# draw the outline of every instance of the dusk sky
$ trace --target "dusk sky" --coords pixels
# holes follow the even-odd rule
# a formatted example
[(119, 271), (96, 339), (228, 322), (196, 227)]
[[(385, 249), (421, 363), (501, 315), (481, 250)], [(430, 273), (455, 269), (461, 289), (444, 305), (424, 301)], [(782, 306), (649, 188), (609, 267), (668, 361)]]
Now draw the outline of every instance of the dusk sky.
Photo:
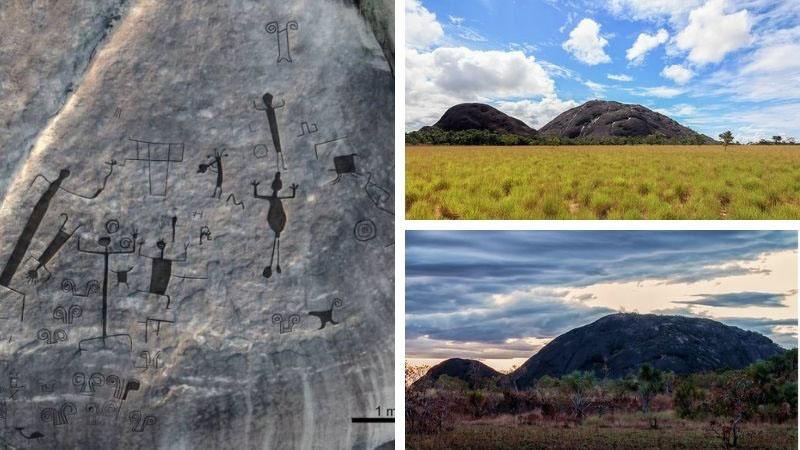
[(797, 347), (797, 232), (793, 231), (463, 231), (407, 231), (406, 236), (406, 356), (411, 362), (432, 364), (451, 357), (479, 359), (500, 370), (521, 364), (555, 336), (618, 311), (704, 317), (763, 334), (785, 348)]
[(683, 124), (716, 139), (719, 133), (728, 129), (742, 142), (778, 135), (800, 137), (800, 0), (406, 0), (406, 132), (435, 123), (448, 107), (465, 102), (486, 102), (538, 129), (561, 112), (594, 98), (641, 104), (665, 114)]

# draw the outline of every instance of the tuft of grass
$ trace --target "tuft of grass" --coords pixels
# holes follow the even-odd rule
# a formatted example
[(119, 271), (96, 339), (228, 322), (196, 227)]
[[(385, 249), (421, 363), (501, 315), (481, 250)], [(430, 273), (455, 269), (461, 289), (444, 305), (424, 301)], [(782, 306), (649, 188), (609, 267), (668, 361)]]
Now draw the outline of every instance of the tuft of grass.
[(408, 219), (699, 219), (800, 219), (800, 146), (742, 146), (733, 151), (723, 150), (722, 146), (642, 146), (483, 147), (431, 146), (408, 147), (406, 153), (406, 215)]

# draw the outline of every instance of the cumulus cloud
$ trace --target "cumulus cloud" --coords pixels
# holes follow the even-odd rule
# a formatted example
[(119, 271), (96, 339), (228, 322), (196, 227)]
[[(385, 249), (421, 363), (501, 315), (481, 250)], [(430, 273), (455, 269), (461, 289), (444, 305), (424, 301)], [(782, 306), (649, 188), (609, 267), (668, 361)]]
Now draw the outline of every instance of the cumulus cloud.
[(405, 11), (406, 33), (406, 46), (414, 48), (426, 48), (438, 42), (444, 35), (444, 31), (441, 25), (437, 20), (435, 14), (426, 9), (419, 0), (406, 0)]
[(594, 65), (611, 62), (610, 56), (605, 53), (604, 48), (609, 42), (599, 34), (601, 25), (589, 18), (583, 18), (578, 24), (569, 34), (569, 39), (562, 44), (562, 48), (573, 55), (577, 59), (582, 62), (589, 65)]
[(679, 84), (684, 84), (694, 77), (695, 73), (692, 70), (681, 65), (676, 65), (665, 66), (661, 73), (661, 75), (664, 77), (672, 80)]
[(555, 96), (547, 96), (538, 101), (527, 100), (513, 101), (501, 101), (495, 102), (495, 106), (503, 112), (521, 120), (528, 125), (537, 129), (542, 127), (558, 115), (571, 108), (578, 106), (578, 103), (572, 100), (562, 100)]
[(623, 74), (607, 74), (607, 78), (613, 80), (618, 81), (629, 82), (634, 80), (631, 76)]
[(725, 14), (726, 0), (710, 0), (704, 5), (691, 11), (688, 25), (675, 37), (675, 45), (679, 50), (688, 51), (688, 59), (692, 62), (700, 65), (720, 62), (729, 53), (750, 44), (752, 39), (750, 32), (752, 24), (752, 18), (746, 9), (730, 14)]
[[(474, 50), (463, 47), (441, 47), (430, 51), (406, 50), (406, 122), (408, 130), (435, 123), (444, 111), (455, 104), (466, 102), (490, 102), (507, 98), (533, 97), (542, 101), (524, 100), (516, 106), (529, 108), (530, 117), (558, 106), (560, 101), (555, 94), (555, 83), (541, 64), (531, 55), (527, 55), (521, 51)], [(531, 122), (539, 124), (540, 118)], [(504, 104), (495, 102), (495, 106)]]
[(657, 33), (653, 35), (641, 32), (631, 47), (626, 51), (626, 59), (633, 65), (637, 65), (642, 63), (647, 53), (656, 47), (664, 43), (668, 40), (669, 36), (668, 32), (664, 29), (659, 29)]

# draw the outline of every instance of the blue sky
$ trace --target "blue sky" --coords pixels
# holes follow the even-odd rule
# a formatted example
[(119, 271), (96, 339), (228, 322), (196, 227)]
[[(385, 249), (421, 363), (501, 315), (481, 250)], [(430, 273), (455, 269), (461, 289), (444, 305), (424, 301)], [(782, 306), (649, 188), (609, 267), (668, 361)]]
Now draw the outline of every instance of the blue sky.
[(622, 311), (704, 317), (764, 334), (785, 347), (797, 346), (797, 232), (701, 231), (592, 231), (514, 231), (500, 232), (478, 231), (410, 231), (406, 233), (406, 357), (432, 362), (451, 357), (479, 358), (498, 368), (521, 363), (554, 337), (606, 315)]
[(729, 128), (741, 142), (779, 135), (800, 138), (800, 19), (800, 2), (795, 0), (406, 0), (406, 127), (408, 132), (433, 123), (453, 104), (476, 101), (489, 103), (538, 129), (562, 111), (594, 98), (641, 104), (666, 114), (687, 126), (714, 137)]

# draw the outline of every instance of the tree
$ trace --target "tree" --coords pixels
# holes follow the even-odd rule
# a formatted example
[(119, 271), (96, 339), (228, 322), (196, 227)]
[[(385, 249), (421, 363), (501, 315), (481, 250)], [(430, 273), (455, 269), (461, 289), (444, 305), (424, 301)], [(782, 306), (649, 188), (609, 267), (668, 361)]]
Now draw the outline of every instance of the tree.
[(729, 131), (725, 131), (719, 135), (720, 139), (722, 140), (724, 144), (724, 148), (727, 148), (727, 145), (731, 143), (734, 139), (732, 133)]
[(591, 398), (595, 381), (594, 376), (592, 372), (585, 372), (575, 371), (563, 377), (561, 385), (568, 394), (575, 416), (580, 420), (584, 417), (586, 412), (593, 402)]
[(678, 416), (682, 418), (693, 418), (698, 414), (694, 404), (702, 397), (699, 390), (691, 377), (689, 377), (679, 384), (675, 392), (673, 399)]
[[(718, 386), (713, 389), (712, 409), (717, 415), (731, 418), (730, 425), (720, 424), (722, 431), (721, 436), (725, 448), (737, 447), (741, 423), (752, 410), (757, 394), (753, 381), (744, 373), (739, 372), (729, 376), (722, 386)], [(716, 422), (712, 422), (713, 427)]]
[(776, 144), (780, 144), (782, 140), (782, 136), (776, 135), (777, 136), (773, 136), (772, 138), (775, 143)]
[[(664, 386), (664, 378), (663, 373), (649, 364), (642, 364), (636, 378), (638, 386), (638, 392), (643, 413), (648, 413), (652, 397), (663, 390)], [(655, 418), (651, 418), (650, 423), (652, 428), (657, 428), (657, 423)]]
[(697, 134), (694, 135), (694, 143), (697, 145), (703, 145), (705, 140), (702, 134), (697, 133)]

